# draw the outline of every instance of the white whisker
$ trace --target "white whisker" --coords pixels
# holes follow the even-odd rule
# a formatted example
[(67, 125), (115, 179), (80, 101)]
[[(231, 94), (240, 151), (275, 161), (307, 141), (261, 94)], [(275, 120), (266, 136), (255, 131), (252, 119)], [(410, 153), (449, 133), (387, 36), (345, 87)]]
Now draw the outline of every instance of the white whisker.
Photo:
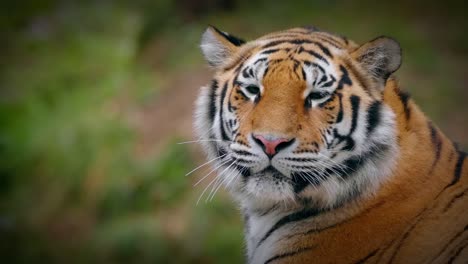
[(211, 160), (195, 168), (186, 174), (184, 175), (187, 176), (194, 172), (200, 168), (219, 159), (220, 159), (227, 155), (228, 154), (224, 154)]
[(226, 160), (221, 162), (218, 166), (213, 169), (207, 174), (199, 180), (194, 184), (194, 187), (198, 185), (201, 182), (207, 177), (217, 170), (217, 169), (221, 167), (230, 161), (230, 159), (228, 159)]
[(211, 200), (210, 197), (214, 196), (214, 195), (219, 188), (226, 179), (222, 174), (226, 171), (233, 165), (235, 164), (235, 160), (233, 160), (231, 164), (228, 166), (222, 171), (218, 174), (219, 179), (220, 177), (220, 182), (217, 184), (213, 185), (212, 189), (209, 194), (206, 200), (204, 201), (207, 202), (209, 200)]
[(217, 178), (218, 180), (218, 177), (215, 177), (204, 189), (201, 194), (197, 200), (196, 205), (198, 205), (200, 201), (204, 194), (210, 186), (214, 183)]

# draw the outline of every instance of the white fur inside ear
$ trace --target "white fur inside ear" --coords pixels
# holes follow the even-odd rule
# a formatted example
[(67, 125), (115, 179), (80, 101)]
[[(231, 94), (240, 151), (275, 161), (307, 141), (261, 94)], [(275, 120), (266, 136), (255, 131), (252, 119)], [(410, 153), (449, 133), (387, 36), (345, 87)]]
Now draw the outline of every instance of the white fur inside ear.
[(207, 60), (210, 65), (215, 67), (223, 64), (226, 59), (230, 56), (230, 50), (228, 46), (217, 38), (214, 30), (208, 27), (203, 34), (201, 40), (201, 44), (200, 46), (204, 55), (205, 59)]

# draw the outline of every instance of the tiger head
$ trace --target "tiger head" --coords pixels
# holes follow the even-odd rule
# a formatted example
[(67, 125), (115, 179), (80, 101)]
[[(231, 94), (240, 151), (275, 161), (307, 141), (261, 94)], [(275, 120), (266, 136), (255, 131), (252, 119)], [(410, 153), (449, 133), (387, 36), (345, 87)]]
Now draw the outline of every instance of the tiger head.
[(391, 38), (380, 37), (359, 46), (348, 39), (313, 28), (295, 28), (266, 35), (253, 41), (247, 42), (210, 26), (202, 35), (201, 48), (206, 59), (215, 72), (211, 86), (202, 87), (196, 106), (195, 126), (198, 137), (218, 173), (218, 183), (227, 186), (239, 201), (261, 207), (281, 204), (294, 205), (306, 203), (324, 207), (331, 207), (364, 193), (372, 193), (391, 172), (397, 151), (395, 114), (382, 98), (386, 83), (401, 64), (401, 52), (399, 44)]

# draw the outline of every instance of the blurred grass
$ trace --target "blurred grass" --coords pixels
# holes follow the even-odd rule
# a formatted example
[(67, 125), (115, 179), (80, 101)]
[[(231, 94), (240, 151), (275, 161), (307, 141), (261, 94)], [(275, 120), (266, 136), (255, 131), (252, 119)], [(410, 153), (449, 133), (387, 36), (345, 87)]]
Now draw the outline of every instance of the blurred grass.
[(410, 90), (418, 104), (453, 138), (468, 147), (468, 111), (464, 101), (466, 97), (468, 38), (462, 29), (467, 27), (460, 3), (438, 5), (397, 2), (387, 3), (336, 1), (250, 2), (243, 0), (234, 1), (236, 8), (187, 15), (188, 10), (182, 11), (184, 1), (163, 0), (128, 4), (109, 1), (75, 3), (52, 1), (2, 9), (0, 27), (6, 37), (0, 63), (0, 256), (11, 263), (49, 262), (94, 263), (239, 263), (243, 261), (242, 229), (239, 213), (228, 197), (223, 192), (210, 203), (195, 204), (201, 189), (191, 187), (191, 180), (182, 176), (194, 167), (196, 158), (188, 148), (174, 143), (185, 139), (178, 138), (167, 142), (164, 151), (141, 158), (134, 154), (139, 135), (130, 120), (134, 111), (154, 102), (168, 81), (196, 68), (205, 67), (197, 46), (201, 32), (208, 23), (242, 37), (253, 38), (267, 32), (293, 26), (314, 24), (326, 30), (343, 34), (361, 43), (382, 34), (393, 36), (401, 42), (404, 53), (404, 63), (398, 74), (405, 89)]

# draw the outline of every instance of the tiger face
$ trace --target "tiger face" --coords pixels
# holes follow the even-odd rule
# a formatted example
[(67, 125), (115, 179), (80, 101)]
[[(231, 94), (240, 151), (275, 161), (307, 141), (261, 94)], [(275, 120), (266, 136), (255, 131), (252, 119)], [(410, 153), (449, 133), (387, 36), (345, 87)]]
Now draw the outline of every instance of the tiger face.
[(391, 171), (396, 153), (396, 138), (395, 115), (383, 101), (383, 92), (387, 78), (400, 67), (401, 55), (399, 44), (390, 38), (381, 37), (360, 46), (344, 38), (312, 28), (296, 28), (267, 35), (248, 43), (210, 26), (203, 34), (201, 47), (205, 57), (215, 71), (211, 86), (203, 87), (197, 102), (195, 124), (197, 133), (218, 173), (218, 184), (227, 186), (241, 202), (253, 204), (259, 207), (281, 205), (292, 206), (305, 203), (323, 207), (332, 207), (363, 193), (372, 193)]

